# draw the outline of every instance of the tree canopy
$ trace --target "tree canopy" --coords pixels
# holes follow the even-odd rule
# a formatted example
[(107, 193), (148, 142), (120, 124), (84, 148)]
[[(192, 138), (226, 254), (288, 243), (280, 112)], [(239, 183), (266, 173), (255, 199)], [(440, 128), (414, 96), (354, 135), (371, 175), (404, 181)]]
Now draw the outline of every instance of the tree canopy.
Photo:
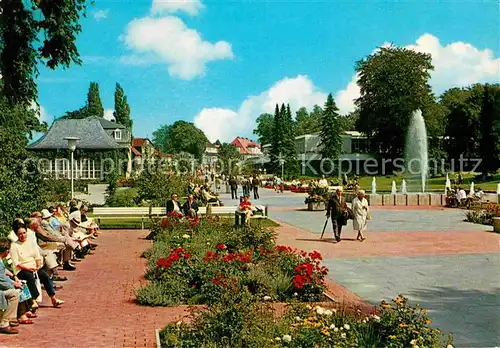
[(319, 106), (315, 105), (313, 109), (309, 114), (307, 108), (303, 107), (296, 111), (295, 126), (295, 132), (296, 136), (317, 133), (321, 130), (321, 118), (322, 110)]
[(86, 118), (92, 116), (104, 117), (104, 110), (101, 99), (99, 90), (99, 86), (97, 82), (90, 82), (89, 89), (87, 95), (87, 99), (86, 104), (82, 107), (74, 111), (70, 111), (65, 114), (62, 118), (69, 119), (81, 119)]
[(118, 82), (116, 85), (114, 97), (114, 102), (115, 108), (113, 114), (116, 122), (126, 127), (131, 130), (133, 122), (130, 118), (130, 107), (128, 103), (127, 98), (123, 89)]
[(81, 31), (80, 18), (85, 15), (87, 0), (58, 1), (10, 0), (1, 2), (2, 13), (0, 24), (0, 71), (2, 75), (2, 93), (10, 103), (28, 105), (37, 100), (38, 91), (36, 81), (38, 74), (38, 65), (42, 64), (51, 69), (61, 66), (67, 69), (72, 63), (81, 64), (76, 44), (76, 37)]
[(164, 125), (155, 131), (153, 133), (153, 144), (157, 147), (161, 148), (163, 152), (170, 153), (177, 153), (186, 152), (194, 155), (196, 159), (201, 159), (205, 151), (208, 140), (203, 131), (195, 127), (193, 123), (182, 121), (177, 121), (170, 125)]
[(218, 156), (219, 163), (220, 169), (222, 169), (225, 174), (233, 174), (233, 170), (238, 162), (241, 158), (238, 148), (228, 143), (222, 143), (219, 147), (217, 156)]
[(329, 94), (325, 104), (321, 121), (321, 126), (320, 141), (322, 158), (334, 160), (338, 159), (342, 150), (342, 139), (341, 135), (343, 131), (339, 113), (338, 115), (338, 109), (333, 98), (332, 94)]
[(259, 116), (256, 121), (257, 127), (254, 129), (253, 134), (257, 135), (259, 143), (263, 145), (267, 144), (271, 144), (273, 136), (273, 131), (275, 124), (274, 116), (268, 113), (264, 113)]
[(391, 46), (389, 47), (381, 47), (374, 53), (356, 63), (356, 70), (359, 76), (358, 83), (361, 95), (356, 101), (359, 113), (358, 129), (368, 135), (379, 146), (381, 153), (391, 158), (401, 157), (404, 150), (405, 138), (412, 112), (416, 110), (421, 109), (425, 119), (428, 106), (433, 99), (428, 81), (430, 77), (430, 72), (433, 68), (430, 54), (416, 52), (405, 48)]

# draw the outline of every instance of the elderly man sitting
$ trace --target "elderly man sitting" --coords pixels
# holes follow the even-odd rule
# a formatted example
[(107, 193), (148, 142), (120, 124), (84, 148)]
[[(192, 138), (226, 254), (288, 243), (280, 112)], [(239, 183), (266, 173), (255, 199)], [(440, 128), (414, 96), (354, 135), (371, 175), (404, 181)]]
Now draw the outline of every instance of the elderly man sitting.
[(78, 242), (74, 240), (69, 236), (62, 235), (59, 231), (55, 231), (50, 225), (48, 221), (52, 215), (46, 210), (42, 210), (42, 214), (38, 212), (34, 212), (32, 215), (37, 221), (30, 221), (30, 227), (36, 234), (38, 238), (38, 244), (42, 249), (51, 250), (60, 250), (62, 245), (64, 246), (64, 250), (62, 254), (63, 264), (63, 269), (71, 271), (76, 269), (76, 267), (70, 263), (72, 256), (72, 252), (81, 248)]
[(17, 314), (20, 294), (17, 289), (21, 289), (24, 285), (19, 281), (13, 281), (7, 277), (5, 268), (2, 259), (6, 258), (10, 250), (10, 241), (6, 238), (1, 237), (0, 240), (0, 333), (7, 334), (16, 334), (20, 332), (12, 326), (20, 325), (17, 322)]

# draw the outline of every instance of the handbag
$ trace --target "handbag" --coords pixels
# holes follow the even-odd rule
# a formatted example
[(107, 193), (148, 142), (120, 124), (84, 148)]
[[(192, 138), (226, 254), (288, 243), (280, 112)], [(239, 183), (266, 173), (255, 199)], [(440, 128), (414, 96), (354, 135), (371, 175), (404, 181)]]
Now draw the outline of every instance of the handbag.
[(20, 292), (19, 303), (24, 302), (28, 300), (32, 299), (32, 297), (28, 287), (26, 283), (25, 284), (24, 282), (23, 287)]
[(34, 272), (35, 284), (37, 289), (39, 293), (39, 297), (36, 299), (36, 302), (42, 302), (43, 298), (42, 297), (42, 292), (41, 283), (38, 275), (37, 272)]
[(368, 213), (366, 219), (367, 220), (372, 220), (372, 216), (371, 213)]

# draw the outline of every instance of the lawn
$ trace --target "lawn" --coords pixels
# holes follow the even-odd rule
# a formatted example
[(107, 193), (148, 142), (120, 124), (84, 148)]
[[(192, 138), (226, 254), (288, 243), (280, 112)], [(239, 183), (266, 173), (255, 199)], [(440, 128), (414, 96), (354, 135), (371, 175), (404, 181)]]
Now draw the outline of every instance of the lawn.
[[(102, 229), (141, 229), (141, 219), (136, 217), (118, 219), (110, 217), (111, 218), (101, 218), (101, 222), (100, 227)], [(252, 220), (252, 225), (259, 227), (278, 227), (279, 224), (270, 219), (264, 218)], [(148, 230), (151, 226), (151, 219), (144, 219), (144, 228)], [(232, 219), (235, 217), (231, 216), (232, 217), (226, 217)], [(97, 219), (92, 216), (92, 218)]]
[[(463, 178), (464, 184), (462, 185), (467, 191), (470, 186), (471, 182), (474, 182), (476, 190), (479, 187), (486, 191), (492, 191), (496, 193), (497, 185), (500, 181), (500, 174), (496, 174), (493, 179), (485, 182), (476, 180), (475, 177), (478, 174), (463, 174)], [(388, 176), (376, 177), (377, 188), (377, 192), (390, 192), (392, 187), (392, 180), (396, 182), (398, 192), (400, 191), (403, 178), (403, 176), (392, 175), (394, 176)], [(428, 191), (439, 192), (444, 192), (446, 177), (439, 177), (437, 178), (429, 178), (427, 182)], [(360, 187), (368, 192), (371, 192), (373, 177), (369, 176), (359, 178)], [(450, 178), (452, 182), (452, 188), (454, 185), (455, 175), (451, 173)], [(336, 181), (337, 177), (328, 179)], [(410, 185), (410, 180), (406, 179), (408, 184)], [(407, 191), (411, 192), (410, 187)], [(310, 176), (306, 179), (312, 179)]]

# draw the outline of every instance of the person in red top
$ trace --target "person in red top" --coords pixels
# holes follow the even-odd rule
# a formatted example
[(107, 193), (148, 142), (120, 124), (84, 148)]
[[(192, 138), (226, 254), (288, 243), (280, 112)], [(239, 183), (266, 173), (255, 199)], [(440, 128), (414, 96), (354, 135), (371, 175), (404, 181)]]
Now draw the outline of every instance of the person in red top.
[(248, 196), (249, 195), (245, 195), (243, 199), (240, 203), (239, 208), (240, 212), (245, 213), (245, 222), (248, 226), (250, 223), (250, 216), (254, 215), (253, 214), (253, 208)]

